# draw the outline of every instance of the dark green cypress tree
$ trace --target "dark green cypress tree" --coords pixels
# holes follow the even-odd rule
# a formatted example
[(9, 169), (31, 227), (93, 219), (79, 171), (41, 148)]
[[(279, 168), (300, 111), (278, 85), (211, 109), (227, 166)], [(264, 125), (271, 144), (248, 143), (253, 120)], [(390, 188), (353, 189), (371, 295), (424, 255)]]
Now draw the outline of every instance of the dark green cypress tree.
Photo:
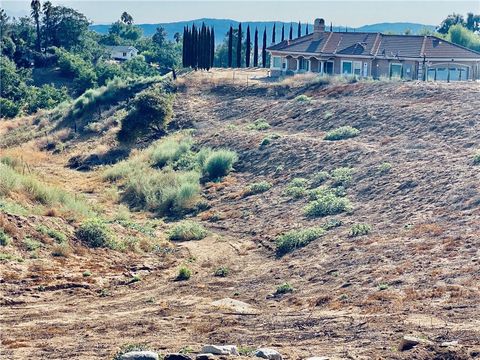
[(254, 67), (258, 67), (258, 32), (257, 28), (255, 28), (254, 41), (254, 46), (253, 61), (253, 65)]
[(238, 32), (236, 57), (236, 66), (237, 68), (241, 68), (241, 59), (242, 41), (242, 28), (241, 23), (239, 23)]
[(272, 44), (275, 44), (276, 40), (276, 25), (274, 22), (272, 33)]
[(284, 24), (282, 24), (282, 28), (281, 39), (282, 43), (285, 39), (285, 33)]
[(228, 67), (230, 68), (232, 67), (232, 63), (233, 57), (232, 59), (233, 51), (233, 29), (231, 25), (229, 30), (228, 47)]
[(215, 50), (215, 35), (213, 25), (210, 32), (210, 68), (213, 68), (214, 64)]
[(206, 30), (205, 43), (205, 47), (204, 51), (205, 55), (205, 69), (208, 71), (210, 68), (211, 61), (210, 63), (211, 57), (211, 42), (210, 38), (211, 38), (210, 28), (207, 27)]
[(197, 65), (197, 30), (195, 26), (195, 24), (192, 25), (191, 36), (191, 63), (190, 65), (191, 67), (196, 69)]
[(289, 40), (292, 40), (293, 38), (293, 25), (291, 22), (290, 27), (289, 36)]
[(247, 68), (250, 67), (251, 46), (250, 30), (249, 26), (247, 26), (246, 41), (246, 46), (245, 63)]
[(297, 35), (297, 37), (301, 37), (301, 24), (299, 20), (298, 24)]
[(262, 66), (265, 68), (267, 64), (266, 63), (266, 54), (267, 41), (266, 28), (264, 29), (263, 38), (262, 55)]
[(306, 23), (305, 28), (305, 34), (308, 35), (309, 33), (309, 27), (308, 23)]
[(182, 50), (182, 66), (185, 67), (186, 67), (186, 40), (187, 42), (186, 35), (186, 27), (184, 27), (183, 32)]

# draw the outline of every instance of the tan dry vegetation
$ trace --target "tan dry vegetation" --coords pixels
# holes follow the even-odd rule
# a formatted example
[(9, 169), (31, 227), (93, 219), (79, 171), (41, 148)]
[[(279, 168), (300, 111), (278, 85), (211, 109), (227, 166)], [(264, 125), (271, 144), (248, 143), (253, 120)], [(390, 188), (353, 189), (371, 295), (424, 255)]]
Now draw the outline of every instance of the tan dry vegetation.
[[(83, 359), (109, 358), (124, 343), (145, 343), (161, 352), (176, 351), (188, 346), (199, 352), (202, 343), (219, 343), (274, 347), (288, 358), (296, 359), (311, 356), (328, 356), (333, 359), (397, 359), (470, 358), (480, 344), (478, 255), (480, 226), (479, 168), (471, 165), (471, 154), (479, 148), (480, 116), (480, 92), (476, 84), (438, 84), (383, 82), (336, 83), (331, 85), (309, 85), (312, 79), (288, 80), (286, 84), (271, 84), (260, 76), (248, 85), (225, 80), (233, 75), (227, 71), (215, 71), (211, 74), (186, 74), (176, 97), (173, 128), (196, 128), (196, 144), (234, 149), (239, 156), (234, 172), (220, 182), (204, 184), (202, 193), (210, 208), (193, 217), (211, 231), (203, 240), (171, 244), (161, 251), (145, 254), (86, 248), (72, 238), (72, 252), (65, 259), (44, 255), (34, 260), (20, 248), (11, 251), (25, 260), (2, 262), (2, 356), (8, 359), (77, 357)], [(85, 194), (92, 204), (102, 203), (103, 213), (109, 218), (124, 210), (108, 184), (101, 179), (102, 167), (93, 167), (84, 172), (67, 168), (71, 157), (95, 155), (116, 146), (113, 130), (98, 135), (69, 139), (63, 153), (40, 152), (31, 144), (0, 150), (0, 154), (31, 154), (30, 166), (50, 182), (71, 191)], [(324, 218), (308, 218), (302, 213), (308, 197), (293, 199), (283, 194), (292, 178), (310, 178), (319, 171), (330, 171), (344, 166), (356, 169), (346, 190), (354, 211)], [(341, 226), (328, 230), (324, 236), (278, 259), (275, 255), (275, 237), (289, 230), (318, 226), (333, 218), (343, 221)], [(406, 353), (395, 350), (403, 334), (413, 334), (430, 339), (434, 345), (420, 346)], [(331, 142), (322, 140), (327, 131), (347, 125), (361, 130), (356, 138)], [(211, 304), (226, 297), (246, 302), (256, 311), (245, 315)], [(45, 217), (8, 216), (9, 224), (19, 231), (32, 231)], [(270, 181), (274, 186), (265, 193), (241, 196), (248, 183)], [(351, 225), (358, 223), (371, 224), (371, 234), (352, 238), (348, 236)], [(245, 130), (257, 118), (264, 118), (272, 127), (263, 132)], [(190, 281), (173, 281), (182, 265), (192, 270)], [(273, 297), (277, 286), (287, 282), (295, 289), (292, 293)], [(281, 135), (266, 146), (258, 146), (264, 137), (272, 132)], [(143, 224), (151, 215), (140, 212), (128, 214), (136, 221)], [(442, 349), (439, 343), (458, 339), (459, 347)], [(386, 161), (393, 165), (388, 173), (378, 174), (378, 166)], [(212, 276), (220, 266), (231, 269), (227, 277)], [(312, 98), (309, 102), (293, 101), (300, 93)], [(160, 225), (156, 236), (161, 237), (168, 226)], [(140, 282), (128, 282), (134, 274), (142, 277)], [(59, 222), (73, 233), (75, 225)], [(87, 269), (92, 276), (82, 276)]]

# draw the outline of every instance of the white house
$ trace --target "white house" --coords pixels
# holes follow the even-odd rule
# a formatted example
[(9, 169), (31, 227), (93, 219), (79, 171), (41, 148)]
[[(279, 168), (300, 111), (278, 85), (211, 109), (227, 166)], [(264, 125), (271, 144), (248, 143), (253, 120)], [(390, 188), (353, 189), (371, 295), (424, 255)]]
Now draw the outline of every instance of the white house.
[(128, 60), (138, 55), (138, 51), (135, 47), (131, 46), (106, 46), (106, 50), (109, 55), (111, 59), (120, 60)]

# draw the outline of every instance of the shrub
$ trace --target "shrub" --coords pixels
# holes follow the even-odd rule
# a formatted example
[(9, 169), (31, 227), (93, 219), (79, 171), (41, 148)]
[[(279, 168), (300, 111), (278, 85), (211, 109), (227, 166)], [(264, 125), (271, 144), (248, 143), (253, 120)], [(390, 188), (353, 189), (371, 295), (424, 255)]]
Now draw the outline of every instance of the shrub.
[(265, 181), (261, 181), (263, 182), (253, 183), (248, 186), (244, 192), (245, 195), (250, 195), (262, 193), (267, 191), (272, 187), (272, 183)]
[(1, 227), (0, 229), (0, 246), (6, 246), (10, 244), (11, 240), (11, 239), (5, 232)]
[(214, 180), (219, 179), (227, 175), (232, 169), (234, 163), (238, 160), (238, 156), (235, 152), (228, 150), (223, 149), (219, 150), (213, 151), (212, 152), (205, 161), (205, 164), (203, 169), (203, 173), (207, 176), (209, 180)]
[[(180, 138), (170, 137), (155, 143), (147, 149), (147, 154), (151, 164), (156, 167), (162, 168), (168, 164), (173, 165), (183, 159), (190, 153), (193, 142), (190, 136), (185, 136)], [(190, 164), (183, 164), (180, 166), (174, 166), (189, 170), (195, 168), (195, 160), (193, 157)]]
[(202, 225), (198, 223), (193, 221), (186, 220), (175, 224), (172, 228), (168, 233), (169, 239), (173, 241), (178, 241), (201, 240), (207, 236), (208, 232)]
[(266, 120), (262, 118), (258, 118), (260, 119), (255, 120), (253, 124), (248, 125), (247, 129), (252, 130), (256, 130), (260, 131), (262, 130), (266, 130), (270, 128), (270, 126)]
[(298, 102), (310, 102), (312, 100), (311, 97), (309, 97), (305, 95), (300, 95), (294, 98), (294, 100)]
[(59, 257), (68, 257), (68, 256), (70, 253), (70, 247), (65, 243), (61, 243), (59, 244), (55, 244), (52, 248), (52, 253), (51, 251), (52, 256)]
[(182, 281), (189, 280), (192, 274), (192, 271), (188, 268), (184, 266), (182, 266), (179, 270), (176, 280)]
[(331, 175), (333, 183), (331, 184), (334, 186), (342, 186), (347, 187), (351, 184), (352, 180), (352, 176), (354, 172), (353, 168), (344, 167), (340, 167), (332, 171)]
[(346, 139), (355, 137), (359, 134), (359, 130), (353, 127), (349, 126), (343, 126), (328, 132), (327, 133), (323, 139), (332, 141)]
[(37, 231), (52, 238), (53, 239), (58, 243), (65, 243), (67, 240), (67, 236), (63, 233), (57, 230), (49, 228), (43, 225), (39, 225), (37, 228)]
[(386, 290), (389, 288), (389, 285), (384, 283), (382, 283), (378, 285), (378, 289), (381, 291)]
[(294, 290), (292, 286), (288, 283), (284, 283), (284, 284), (278, 286), (276, 290), (276, 295), (280, 295), (293, 292)]
[(268, 137), (263, 138), (259, 145), (260, 147), (264, 147), (270, 144), (271, 142), (271, 138), (267, 136)]
[(30, 98), (28, 104), (28, 112), (31, 113), (35, 112), (39, 109), (51, 109), (70, 98), (66, 86), (58, 89), (52, 85), (46, 84), (41, 87), (37, 88), (32, 86), (30, 93)]
[(309, 203), (304, 209), (305, 215), (313, 217), (320, 217), (330, 215), (334, 215), (351, 209), (351, 204), (347, 198), (337, 196), (334, 191), (329, 191), (324, 193), (317, 196), (317, 199)]
[(293, 178), (295, 179), (291, 180), (284, 191), (284, 195), (293, 198), (299, 198), (303, 197), (306, 193), (306, 187), (308, 183), (308, 180), (303, 178)]
[(378, 172), (381, 174), (385, 174), (391, 171), (392, 165), (390, 163), (386, 162), (383, 162), (378, 168)]
[(365, 235), (369, 234), (371, 230), (371, 226), (368, 224), (354, 224), (351, 228), (349, 234), (350, 237), (353, 237)]
[(82, 223), (76, 232), (76, 236), (89, 247), (95, 248), (100, 247), (104, 247), (113, 248), (114, 246), (113, 236), (106, 224), (103, 220), (96, 218), (91, 218)]
[(118, 134), (119, 140), (129, 142), (137, 139), (150, 133), (163, 133), (167, 125), (170, 121), (173, 115), (173, 96), (164, 92), (159, 86), (155, 88), (147, 90), (138, 94), (132, 101), (133, 108), (123, 120), (121, 125), (121, 129)]
[(479, 165), (480, 163), (480, 150), (479, 150), (474, 154), (473, 159), (473, 164), (475, 165)]
[(21, 108), (20, 104), (8, 99), (0, 97), (0, 106), (1, 112), (0, 117), (3, 118), (13, 118), (18, 115), (21, 109)]
[(300, 230), (292, 230), (277, 237), (276, 244), (276, 252), (277, 256), (282, 256), (298, 248), (304, 247), (313, 241), (325, 234), (325, 229), (318, 227), (309, 228)]
[(34, 251), (39, 249), (42, 245), (42, 243), (36, 240), (29, 237), (27, 237), (23, 240), (23, 244), (28, 251)]
[(330, 177), (329, 173), (325, 171), (321, 171), (314, 174), (311, 179), (311, 183), (313, 186), (317, 186), (323, 183), (329, 179)]
[(219, 268), (215, 270), (214, 275), (214, 276), (221, 277), (227, 277), (230, 272), (230, 269), (222, 266), (222, 267)]

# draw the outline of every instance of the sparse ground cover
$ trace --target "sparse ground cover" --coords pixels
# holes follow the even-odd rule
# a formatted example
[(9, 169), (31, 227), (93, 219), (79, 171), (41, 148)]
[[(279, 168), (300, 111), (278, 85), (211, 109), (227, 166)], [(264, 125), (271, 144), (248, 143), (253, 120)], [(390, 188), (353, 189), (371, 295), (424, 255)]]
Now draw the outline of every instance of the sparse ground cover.
[[(2, 163), (9, 175), (0, 188), (0, 263), (2, 274), (2, 356), (9, 359), (40, 358), (112, 358), (129, 344), (144, 344), (142, 348), (157, 349), (162, 353), (184, 350), (198, 352), (204, 343), (232, 343), (243, 347), (272, 346), (291, 359), (318, 356), (337, 358), (427, 359), (436, 357), (471, 358), (478, 347), (478, 253), (479, 213), (478, 166), (474, 166), (478, 143), (480, 95), (475, 84), (444, 84), (332, 81), (293, 78), (281, 83), (264, 82), (258, 72), (252, 72), (247, 83), (223, 70), (181, 78), (167, 137), (134, 145), (117, 158), (110, 151), (116, 147), (121, 118), (112, 121), (112, 114), (125, 110), (122, 102), (104, 108), (94, 121), (106, 128), (100, 132), (83, 132), (59, 138), (64, 150), (47, 149), (45, 135), (38, 133), (37, 119), (22, 119), (0, 124)], [(195, 207), (168, 216), (149, 207), (127, 208), (128, 178), (139, 179), (129, 190), (146, 201), (165, 190), (172, 178), (183, 183), (181, 173), (195, 172)], [(76, 219), (65, 212), (57, 194), (45, 205), (36, 194), (36, 188), (59, 189), (87, 206), (89, 213)], [(257, 310), (246, 317), (212, 306), (213, 301), (230, 297), (247, 303)], [(432, 346), (418, 346), (406, 352), (395, 350), (404, 334), (413, 334), (432, 341)], [(357, 137), (333, 141), (323, 139), (328, 131), (348, 125), (361, 131)], [(98, 159), (85, 171), (74, 170), (71, 159)], [(268, 130), (249, 129), (253, 119), (268, 119)], [(265, 146), (258, 147), (269, 131), (281, 135)], [(148, 190), (149, 177), (175, 175), (156, 183)], [(458, 340), (458, 346), (442, 348), (440, 342)], [(118, 246), (92, 247), (87, 244), (109, 244), (112, 238)], [(45, 130), (57, 132), (44, 116)], [(205, 149), (223, 149), (217, 157)], [(26, 186), (30, 178), (41, 186)], [(109, 158), (114, 166), (96, 161)], [(194, 132), (176, 131), (182, 128), (194, 128)], [(20, 134), (35, 132), (28, 140)], [(309, 101), (294, 100), (304, 94)]]

